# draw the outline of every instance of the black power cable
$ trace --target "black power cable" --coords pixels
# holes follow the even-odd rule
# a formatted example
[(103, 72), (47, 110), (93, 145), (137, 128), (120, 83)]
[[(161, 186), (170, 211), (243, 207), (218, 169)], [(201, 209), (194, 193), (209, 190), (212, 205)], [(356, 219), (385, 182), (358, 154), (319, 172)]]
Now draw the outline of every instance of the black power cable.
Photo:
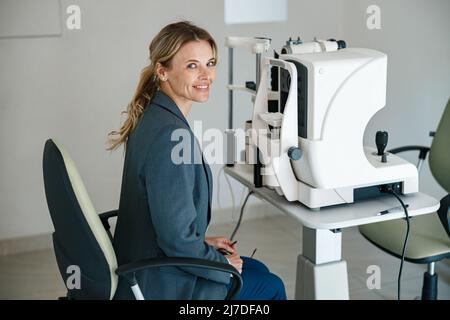
[(240, 214), (237, 225), (236, 226), (234, 230), (231, 235), (230, 240), (233, 241), (233, 239), (239, 228), (242, 220), (244, 209), (248, 200), (249, 196), (255, 192), (251, 191), (247, 194), (247, 195), (241, 208)]
[(405, 256), (410, 230), (410, 218), (408, 212), (407, 207), (399, 196), (392, 188), (390, 185), (385, 185), (380, 188), (381, 192), (392, 194), (401, 204), (405, 213), (407, 226), (406, 234), (402, 250), (401, 258), (401, 262), (399, 271), (398, 280), (398, 300), (400, 300), (401, 296), (401, 278), (403, 267)]

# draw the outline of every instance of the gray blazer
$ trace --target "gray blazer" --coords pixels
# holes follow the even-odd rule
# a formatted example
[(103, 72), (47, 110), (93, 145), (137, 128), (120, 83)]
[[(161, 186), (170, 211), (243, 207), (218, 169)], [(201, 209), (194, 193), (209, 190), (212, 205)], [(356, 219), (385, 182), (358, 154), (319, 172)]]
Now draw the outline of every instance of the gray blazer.
[[(226, 263), (226, 258), (203, 240), (210, 220), (213, 181), (209, 166), (203, 159), (202, 153), (187, 121), (173, 100), (159, 90), (144, 112), (135, 129), (130, 135), (127, 144), (123, 173), (118, 218), (113, 242), (119, 265), (137, 260), (154, 257), (189, 257), (206, 259)], [(223, 299), (226, 295), (226, 285), (230, 280), (230, 275), (223, 272), (194, 268), (161, 267), (146, 270), (137, 274), (137, 280), (146, 299)], [(115, 299), (135, 299), (128, 283), (120, 278)], [(186, 161), (182, 163), (174, 163), (170, 157), (174, 153)], [(171, 140), (172, 133), (178, 129), (182, 129), (182, 141), (175, 133), (176, 141)]]

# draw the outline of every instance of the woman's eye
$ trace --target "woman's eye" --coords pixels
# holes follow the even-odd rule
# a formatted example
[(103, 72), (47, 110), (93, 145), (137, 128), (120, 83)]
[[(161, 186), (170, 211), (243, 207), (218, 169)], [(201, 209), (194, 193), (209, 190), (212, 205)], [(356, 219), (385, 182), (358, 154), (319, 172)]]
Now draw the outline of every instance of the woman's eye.
[(211, 67), (216, 65), (216, 62), (214, 61), (209, 61), (207, 64), (208, 67)]
[(195, 63), (192, 63), (188, 64), (187, 68), (191, 69), (195, 69), (196, 68), (196, 64)]

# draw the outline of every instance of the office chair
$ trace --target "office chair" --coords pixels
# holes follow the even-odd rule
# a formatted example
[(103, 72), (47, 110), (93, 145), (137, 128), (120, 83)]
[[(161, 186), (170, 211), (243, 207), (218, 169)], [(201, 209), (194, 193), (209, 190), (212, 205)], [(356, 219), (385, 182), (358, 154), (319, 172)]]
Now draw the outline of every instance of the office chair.
[(231, 265), (203, 259), (170, 257), (145, 259), (118, 266), (115, 253), (112, 244), (112, 236), (109, 230), (108, 219), (117, 216), (117, 210), (97, 214), (75, 165), (69, 154), (61, 145), (50, 139), (46, 141), (43, 156), (43, 171), (46, 199), (55, 231), (52, 236), (55, 254), (59, 270), (66, 285), (72, 274), (67, 272), (76, 266), (80, 272), (80, 286), (76, 288), (68, 288), (66, 299), (113, 299), (117, 287), (118, 277), (124, 277), (130, 285), (137, 300), (144, 300), (134, 273), (147, 268), (166, 266), (185, 266), (203, 268), (224, 272), (232, 274), (232, 286), (228, 293), (226, 299), (235, 299), (242, 286), (242, 278), (238, 271)]
[[(422, 300), (437, 300), (437, 285), (438, 275), (434, 271), (435, 263), (450, 256), (450, 241), (449, 216), (450, 194), (446, 195), (440, 202), (440, 207), (437, 213), (413, 217), (410, 221), (410, 233), (405, 256), (406, 261), (419, 264), (428, 264), (428, 269), (424, 274), (422, 293)], [(450, 193), (450, 98), (435, 133), (431, 131), (430, 136), (434, 136), (431, 147), (415, 146), (407, 146), (393, 149), (388, 152), (395, 153), (414, 150), (419, 151), (418, 169), (420, 169), (429, 151), (429, 164), (432, 174), (437, 182), (449, 193)], [(406, 232), (406, 223), (402, 218), (393, 221), (389, 221), (360, 226), (359, 230), (363, 236), (380, 249), (400, 259)]]

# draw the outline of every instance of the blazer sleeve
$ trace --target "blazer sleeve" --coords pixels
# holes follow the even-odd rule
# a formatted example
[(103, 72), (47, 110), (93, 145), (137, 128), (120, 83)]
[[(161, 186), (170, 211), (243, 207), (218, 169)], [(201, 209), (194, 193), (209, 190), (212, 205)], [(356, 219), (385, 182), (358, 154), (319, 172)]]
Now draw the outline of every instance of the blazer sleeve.
[[(162, 128), (151, 146), (144, 165), (145, 179), (148, 201), (152, 222), (155, 229), (158, 245), (165, 254), (170, 257), (187, 257), (198, 258), (227, 263), (227, 259), (214, 248), (204, 241), (205, 235), (200, 233), (197, 227), (197, 212), (193, 200), (194, 182), (194, 162), (175, 164), (171, 157), (173, 147), (182, 142), (176, 141), (171, 141), (172, 132), (179, 128), (173, 124)], [(225, 284), (229, 283), (231, 277), (228, 273), (199, 268), (183, 267), (181, 269), (194, 275)], [(193, 137), (189, 134), (189, 142), (183, 141), (184, 145), (190, 148), (192, 154)], [(184, 134), (184, 139), (188, 138)]]

